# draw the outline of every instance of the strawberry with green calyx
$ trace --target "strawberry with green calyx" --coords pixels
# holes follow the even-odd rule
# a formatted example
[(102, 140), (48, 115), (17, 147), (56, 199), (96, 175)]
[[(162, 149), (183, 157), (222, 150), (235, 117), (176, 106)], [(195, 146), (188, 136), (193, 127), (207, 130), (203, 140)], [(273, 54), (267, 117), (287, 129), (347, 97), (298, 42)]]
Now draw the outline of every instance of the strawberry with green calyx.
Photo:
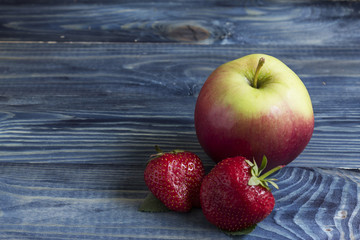
[(169, 152), (163, 152), (156, 146), (157, 153), (150, 156), (150, 159), (144, 171), (144, 178), (145, 182), (152, 194), (166, 206), (170, 210), (181, 212), (185, 212), (190, 211), (192, 207), (200, 207), (200, 199), (199, 194), (202, 180), (205, 174), (205, 171), (202, 163), (200, 159), (196, 154), (187, 151), (177, 150)]
[(200, 195), (201, 207), (206, 218), (212, 223), (227, 233), (231, 233), (236, 235), (236, 231), (254, 229), (255, 225), (267, 217), (273, 209), (275, 204), (275, 200), (268, 185), (269, 183), (273, 185), (277, 188), (277, 185), (273, 182), (276, 179), (266, 179), (266, 177), (284, 166), (279, 166), (261, 176), (261, 172), (266, 168), (267, 160), (265, 156), (259, 169), (255, 161), (251, 162), (243, 157), (239, 156), (237, 157), (224, 159), (213, 168), (208, 175), (204, 177), (201, 187)]

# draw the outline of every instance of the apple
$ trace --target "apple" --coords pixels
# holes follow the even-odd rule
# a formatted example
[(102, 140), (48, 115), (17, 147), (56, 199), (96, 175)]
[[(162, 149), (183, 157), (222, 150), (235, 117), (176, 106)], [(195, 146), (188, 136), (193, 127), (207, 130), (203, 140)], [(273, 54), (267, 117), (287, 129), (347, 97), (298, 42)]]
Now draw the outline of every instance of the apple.
[(200, 144), (206, 153), (216, 162), (220, 161), (228, 157), (243, 156), (249, 159), (255, 159), (259, 166), (264, 155), (268, 158), (267, 170), (280, 165), (286, 165), (292, 161), (304, 150), (311, 138), (314, 128), (314, 117), (312, 103), (306, 87), (297, 75), (287, 66), (275, 57), (263, 54), (253, 54), (225, 63), (214, 70), (205, 82), (200, 91), (196, 104), (194, 118), (197, 137)]

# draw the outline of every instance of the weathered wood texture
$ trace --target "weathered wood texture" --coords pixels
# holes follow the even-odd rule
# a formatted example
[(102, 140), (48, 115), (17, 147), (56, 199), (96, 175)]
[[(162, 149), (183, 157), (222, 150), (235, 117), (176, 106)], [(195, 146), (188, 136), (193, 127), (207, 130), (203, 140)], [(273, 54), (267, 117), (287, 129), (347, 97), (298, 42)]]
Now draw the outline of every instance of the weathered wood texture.
[(69, 44), (0, 44), (0, 92), (1, 98), (0, 105), (2, 112), (0, 141), (1, 161), (32, 162), (116, 163), (120, 161), (132, 164), (143, 162), (152, 151), (155, 144), (159, 144), (166, 149), (183, 148), (199, 153), (206, 163), (213, 164), (203, 153), (196, 139), (193, 121), (193, 113), (197, 95), (207, 76), (220, 64), (252, 52), (263, 52), (278, 57), (291, 67), (302, 79), (309, 91), (314, 106), (315, 118), (315, 130), (312, 140), (302, 155), (293, 162), (294, 166), (360, 167), (359, 123), (360, 119), (360, 89), (359, 80), (360, 48), (332, 47), (266, 47), (214, 46), (210, 49), (205, 46), (161, 44)]
[[(0, 239), (233, 239), (220, 231), (206, 220), (200, 209), (195, 209), (188, 213), (179, 214), (174, 212), (158, 213), (145, 213), (136, 211), (148, 191), (141, 180), (142, 170), (131, 168), (127, 165), (43, 164), (0, 163), (0, 203)], [(317, 168), (313, 169), (286, 167), (274, 176), (279, 179), (280, 190), (273, 191), (276, 202), (274, 210), (253, 232), (240, 239), (253, 240), (273, 239), (282, 240), (325, 239), (353, 240), (360, 239), (359, 196), (360, 173), (356, 171)]]
[(36, 0), (0, 0), (0, 239), (232, 239), (208, 223), (199, 209), (184, 215), (172, 212), (155, 214), (137, 212), (137, 207), (148, 192), (142, 178), (145, 164), (156, 143), (165, 149), (181, 148), (193, 151), (200, 155), (208, 171), (214, 164), (203, 152), (197, 141), (194, 129), (193, 114), (197, 96), (202, 85), (211, 71), (224, 62), (255, 52), (267, 53), (282, 60), (299, 75), (308, 89), (313, 103), (315, 115), (315, 132), (307, 148), (296, 160), (276, 174), (280, 190), (275, 190), (276, 205), (272, 214), (244, 239), (270, 239), (274, 240), (313, 239), (360, 240), (360, 193), (360, 157), (360, 1), (312, 1), (308, 0), (286, 1), (277, 0), (251, 1), (192, 1), (188, 0), (156, 1)]
[(300, 44), (325, 45), (357, 45), (360, 38), (359, 1), (278, 1), (271, 0), (257, 1), (220, 1), (214, 0), (198, 1), (78, 1), (15, 1), (3, 1), (0, 10), (0, 41), (48, 41), (67, 42), (71, 41), (124, 42), (185, 42), (205, 44), (217, 44), (286, 45), (292, 46)]

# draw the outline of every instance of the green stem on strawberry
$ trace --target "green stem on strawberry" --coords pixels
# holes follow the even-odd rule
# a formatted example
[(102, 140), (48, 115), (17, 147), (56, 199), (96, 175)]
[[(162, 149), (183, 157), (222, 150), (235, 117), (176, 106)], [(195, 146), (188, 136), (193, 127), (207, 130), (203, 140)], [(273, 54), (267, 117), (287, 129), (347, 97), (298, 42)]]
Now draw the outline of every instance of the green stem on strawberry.
[(251, 162), (249, 160), (245, 160), (251, 168), (251, 177), (249, 180), (248, 185), (254, 186), (259, 185), (263, 186), (265, 188), (270, 191), (269, 184), (268, 186), (269, 183), (278, 189), (277, 183), (273, 182), (277, 180), (275, 179), (266, 179), (266, 177), (270, 176), (270, 175), (284, 167), (286, 165), (282, 165), (274, 168), (270, 170), (264, 174), (260, 176), (261, 172), (265, 169), (267, 164), (267, 160), (266, 156), (263, 156), (263, 157), (260, 169), (259, 169), (255, 160), (254, 158), (253, 162)]
[(255, 75), (253, 81), (253, 86), (254, 88), (258, 88), (257, 84), (258, 82), (258, 78), (261, 67), (263, 66), (265, 62), (265, 58), (261, 57), (259, 60), (255, 73)]
[[(165, 152), (157, 145), (155, 145), (155, 150), (157, 153), (150, 155), (150, 160), (152, 160), (165, 154), (167, 152)], [(182, 150), (177, 149), (173, 150), (167, 153), (171, 153), (175, 154), (180, 153), (185, 151), (183, 150)]]
[(162, 149), (157, 145), (155, 145), (155, 151), (158, 153), (163, 153)]
[(284, 165), (280, 165), (282, 166), (278, 166), (270, 170), (264, 174), (259, 177), (259, 179), (264, 180), (265, 180), (266, 177), (270, 176), (270, 175), (284, 167)]

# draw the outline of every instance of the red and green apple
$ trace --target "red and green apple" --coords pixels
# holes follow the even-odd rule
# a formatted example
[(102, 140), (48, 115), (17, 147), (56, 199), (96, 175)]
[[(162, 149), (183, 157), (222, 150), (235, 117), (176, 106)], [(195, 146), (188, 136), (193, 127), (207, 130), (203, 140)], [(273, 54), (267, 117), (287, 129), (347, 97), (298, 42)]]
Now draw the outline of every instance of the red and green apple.
[(240, 155), (250, 159), (254, 158), (259, 165), (264, 155), (268, 158), (267, 170), (280, 165), (285, 165), (291, 162), (304, 150), (311, 138), (314, 128), (314, 117), (311, 99), (305, 86), (299, 77), (287, 66), (275, 57), (263, 54), (251, 54), (224, 64), (215, 69), (205, 82), (199, 94), (196, 104), (194, 119), (197, 137), (200, 144), (206, 153), (216, 162), (226, 158)]

